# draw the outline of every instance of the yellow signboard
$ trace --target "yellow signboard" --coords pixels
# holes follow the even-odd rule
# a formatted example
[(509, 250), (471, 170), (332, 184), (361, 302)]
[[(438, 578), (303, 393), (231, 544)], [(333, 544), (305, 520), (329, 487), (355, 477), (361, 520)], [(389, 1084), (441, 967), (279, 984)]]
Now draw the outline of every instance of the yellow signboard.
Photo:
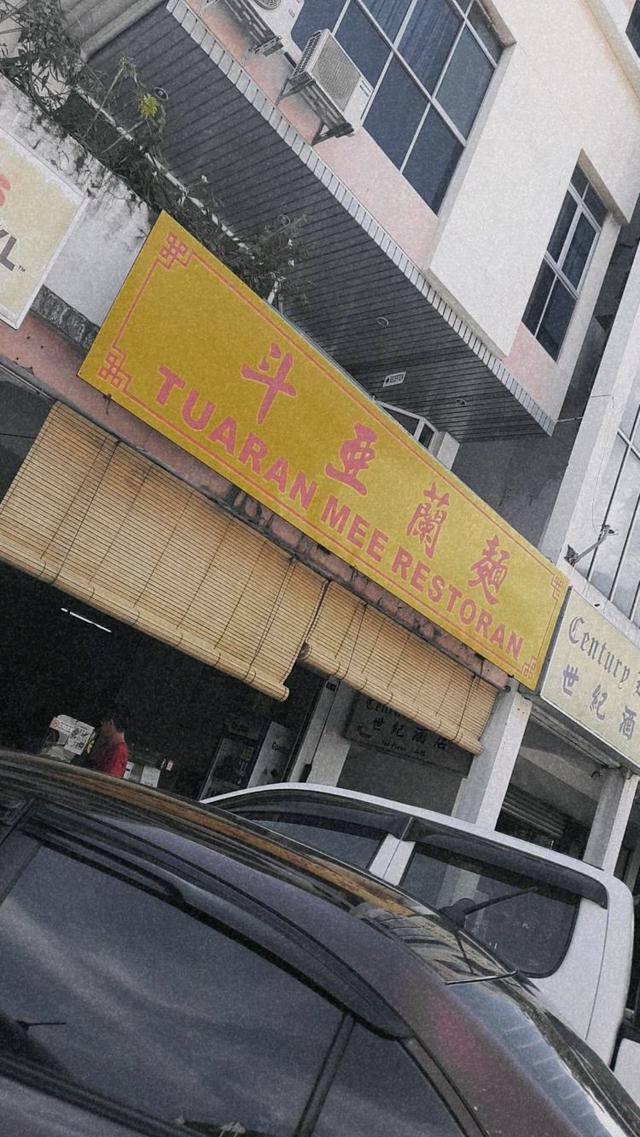
[(640, 650), (579, 595), (572, 591), (562, 618), (541, 689), (541, 697), (640, 768)]
[(69, 184), (35, 154), (0, 128), (0, 318), (15, 328), (20, 326), (64, 241), (80, 215), (84, 199), (80, 191)]
[(80, 371), (80, 376), (402, 600), (530, 687), (535, 687), (567, 586), (563, 575), (405, 432), (327, 358), (165, 214), (158, 220)]

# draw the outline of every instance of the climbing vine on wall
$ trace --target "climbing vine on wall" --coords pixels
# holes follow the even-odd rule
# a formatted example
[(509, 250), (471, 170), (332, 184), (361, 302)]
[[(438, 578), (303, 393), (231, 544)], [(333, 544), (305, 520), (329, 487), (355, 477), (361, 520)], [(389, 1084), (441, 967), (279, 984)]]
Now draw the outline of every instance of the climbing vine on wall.
[(72, 15), (67, 20), (58, 0), (0, 0), (0, 72), (29, 97), (36, 108), (79, 142), (81, 146), (127, 184), (134, 194), (146, 202), (153, 214), (165, 209), (261, 296), (284, 302), (294, 293), (299, 300), (304, 286), (294, 269), (304, 257), (302, 234), (304, 219), (278, 216), (252, 233), (235, 234), (224, 221), (224, 202), (217, 200), (204, 176), (195, 185), (185, 186), (172, 176), (163, 152), (163, 133), (171, 112), (170, 99), (160, 86), (149, 91), (141, 80), (134, 59), (120, 58), (111, 76), (102, 76), (87, 63), (74, 39)]

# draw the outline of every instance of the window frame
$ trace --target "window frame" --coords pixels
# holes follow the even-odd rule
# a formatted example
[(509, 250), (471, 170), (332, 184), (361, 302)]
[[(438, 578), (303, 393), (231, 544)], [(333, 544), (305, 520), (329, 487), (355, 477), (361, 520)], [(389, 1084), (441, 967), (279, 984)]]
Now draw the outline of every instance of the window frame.
[[(590, 189), (597, 194), (592, 184), (577, 165), (566, 191), (549, 241), (550, 244), (567, 195), (572, 198), (576, 206), (573, 216), (557, 258), (553, 257), (547, 246), (523, 315), (523, 324), (534, 294), (541, 269), (546, 264), (553, 273), (553, 279), (548, 289), (547, 295), (534, 329), (525, 323), (526, 328), (556, 362), (560, 358), (582, 289), (590, 269), (607, 216), (604, 211), (603, 221), (599, 222), (586, 202), (586, 195)], [(539, 334), (544, 322), (555, 289), (558, 282), (573, 299), (574, 305), (557, 356), (553, 356), (540, 341)], [(594, 236), (577, 285), (573, 284), (564, 271), (564, 266), (580, 221), (584, 216), (594, 230)], [(578, 170), (585, 179), (585, 186), (581, 194), (574, 182)]]
[[(394, 37), (389, 36), (368, 7), (365, 0), (342, 0), (341, 8), (329, 30), (339, 39), (340, 28), (350, 8), (354, 6), (360, 10), (383, 41), (387, 49), (387, 58), (375, 83), (363, 116), (363, 127), (367, 131), (367, 118), (388, 72), (394, 60), (402, 68), (427, 102), (422, 113), (400, 164), (393, 163), (403, 176), (432, 107), (464, 150), (468, 145), (486, 95), (501, 61), (506, 46), (495, 30), (496, 37), (500, 44), (500, 55), (495, 59), (471, 21), (473, 9), (478, 8), (494, 31), (495, 24), (480, 0), (445, 0), (460, 20), (460, 25), (430, 93), (401, 53), (400, 46), (415, 11), (419, 8), (420, 0), (410, 0), (406, 12)], [(438, 95), (452, 59), (465, 32), (469, 32), (491, 66), (493, 74), (481, 99), (468, 132), (465, 136), (441, 104)], [(453, 176), (452, 174), (443, 193), (444, 199)], [(437, 215), (443, 201), (434, 211)], [(454, 168), (458, 166), (459, 157)]]
[[(606, 507), (602, 517), (602, 524), (608, 523), (616, 494), (630, 455), (640, 463), (640, 404), (636, 409), (630, 431), (626, 433), (620, 421), (615, 435), (624, 443), (625, 451), (613, 482)], [(598, 585), (593, 585), (617, 608), (614, 598), (614, 594), (625, 566), (627, 552), (634, 528), (640, 516), (640, 492), (628, 521), (626, 532), (617, 564), (613, 573), (608, 591), (603, 593)], [(622, 615), (635, 625), (639, 627), (640, 615), (640, 577), (627, 615), (622, 608), (618, 608)], [(596, 548), (587, 563), (585, 575), (587, 580), (591, 581), (598, 563), (599, 548)], [(609, 455), (609, 460), (613, 459), (613, 446)], [(626, 406), (623, 411), (623, 416), (626, 410)]]

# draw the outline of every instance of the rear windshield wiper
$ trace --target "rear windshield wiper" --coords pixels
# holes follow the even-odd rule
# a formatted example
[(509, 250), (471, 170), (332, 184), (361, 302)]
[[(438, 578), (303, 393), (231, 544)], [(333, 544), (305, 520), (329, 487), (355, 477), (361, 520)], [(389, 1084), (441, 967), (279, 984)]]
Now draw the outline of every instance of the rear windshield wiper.
[(437, 910), (439, 914), (447, 917), (459, 926), (463, 927), (468, 916), (472, 914), (513, 898), (531, 893), (536, 893), (540, 891), (538, 886), (532, 886), (527, 888), (515, 890), (481, 902), (475, 903), (469, 898), (462, 898), (450, 905)]

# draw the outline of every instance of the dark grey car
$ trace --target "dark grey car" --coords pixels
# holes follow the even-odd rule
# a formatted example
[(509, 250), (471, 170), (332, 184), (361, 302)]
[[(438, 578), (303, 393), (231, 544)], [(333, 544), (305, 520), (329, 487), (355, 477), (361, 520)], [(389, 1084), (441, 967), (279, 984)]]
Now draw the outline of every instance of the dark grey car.
[(368, 876), (225, 814), (208, 812), (152, 790), (41, 760), (5, 755), (0, 757), (0, 1116), (6, 1137), (193, 1133), (258, 1137), (590, 1137), (640, 1135), (640, 1114), (603, 1065), (537, 1002), (526, 986), (446, 919)]

